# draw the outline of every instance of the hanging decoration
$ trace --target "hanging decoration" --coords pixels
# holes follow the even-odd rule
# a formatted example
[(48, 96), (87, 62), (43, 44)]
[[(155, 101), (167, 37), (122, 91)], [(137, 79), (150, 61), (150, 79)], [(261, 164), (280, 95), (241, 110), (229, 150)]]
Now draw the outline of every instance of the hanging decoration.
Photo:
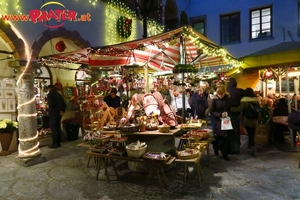
[(130, 37), (132, 29), (132, 19), (126, 18), (128, 17), (121, 16), (117, 21), (117, 30), (119, 34), (122, 38), (126, 38)]
[(173, 73), (197, 73), (199, 70), (192, 65), (190, 64), (178, 64), (174, 66)]
[(272, 80), (276, 81), (278, 79), (278, 75), (277, 74), (273, 69), (269, 68), (261, 71), (260, 72), (260, 77), (261, 81), (267, 82), (266, 81)]
[(57, 51), (62, 52), (66, 49), (66, 45), (65, 45), (64, 41), (60, 41), (56, 43), (55, 47)]

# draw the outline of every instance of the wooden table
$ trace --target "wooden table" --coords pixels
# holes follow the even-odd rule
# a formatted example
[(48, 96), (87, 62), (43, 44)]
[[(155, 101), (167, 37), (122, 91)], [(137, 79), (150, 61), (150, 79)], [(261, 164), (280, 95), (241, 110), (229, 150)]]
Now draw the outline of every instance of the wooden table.
[[(109, 154), (105, 154), (89, 151), (85, 153), (90, 157), (92, 156), (97, 158), (97, 162), (101, 162), (104, 164), (105, 174), (108, 182), (110, 183), (109, 175), (107, 169), (108, 165), (108, 161), (110, 161), (111, 162), (115, 173), (118, 178), (119, 176), (114, 163), (114, 160), (121, 160), (133, 162), (143, 163), (148, 166), (150, 166), (150, 170), (149, 170), (144, 190), (145, 193), (147, 187), (154, 176), (155, 174), (158, 180), (161, 193), (162, 191), (164, 182), (165, 186), (168, 186), (168, 183), (166, 177), (164, 173), (163, 166), (167, 166), (172, 164), (175, 159), (175, 157), (171, 157), (167, 162), (159, 162), (150, 160), (146, 160), (141, 158), (133, 158), (126, 156), (120, 156)], [(98, 180), (99, 173), (101, 168), (99, 163), (97, 163), (97, 171), (96, 180)], [(162, 180), (164, 181), (162, 183), (160, 174), (162, 174)]]
[(212, 140), (212, 138), (207, 139), (209, 140), (201, 140), (200, 139), (199, 144), (206, 144), (206, 146), (204, 148), (200, 149), (200, 153), (199, 154), (196, 158), (190, 159), (181, 159), (177, 158), (175, 159), (175, 163), (182, 163), (184, 164), (184, 168), (183, 185), (183, 190), (187, 181), (188, 173), (188, 166), (189, 164), (193, 164), (197, 171), (198, 181), (199, 181), (199, 185), (201, 188), (201, 181), (203, 181), (203, 177), (202, 173), (200, 160), (204, 154), (205, 150), (207, 152), (208, 162), (209, 165), (210, 161), (210, 151), (209, 146)]
[[(129, 133), (121, 132), (121, 134), (126, 136), (127, 138), (127, 142), (128, 144), (139, 141), (141, 142), (145, 142), (147, 145), (147, 152), (151, 151), (152, 152), (162, 152), (173, 155), (174, 156), (176, 155), (175, 136), (181, 132), (180, 128), (175, 128), (177, 129), (171, 129), (170, 132), (166, 133), (162, 133), (157, 130), (154, 130), (142, 132), (137, 132)], [(132, 162), (128, 162), (128, 168), (133, 171), (138, 172), (143, 172), (147, 171), (147, 168), (144, 163)], [(165, 170), (171, 169), (172, 165), (167, 165), (169, 166), (165, 166)]]

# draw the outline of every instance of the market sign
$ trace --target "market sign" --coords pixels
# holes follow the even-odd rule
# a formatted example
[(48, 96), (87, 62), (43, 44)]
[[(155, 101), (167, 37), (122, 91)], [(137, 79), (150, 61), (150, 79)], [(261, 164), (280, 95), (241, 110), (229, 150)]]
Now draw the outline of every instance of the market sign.
[[(66, 9), (65, 5), (59, 2), (55, 1), (51, 1), (46, 3), (45, 3), (38, 9), (31, 10), (30, 9), (29, 14), (3, 14), (0, 18), (4, 21), (19, 21), (26, 22), (30, 21), (35, 24), (38, 23), (42, 23), (45, 27), (50, 28), (57, 28), (63, 26), (65, 22), (87, 22), (91, 21), (91, 14), (89, 13), (79, 15), (77, 11), (69, 9)], [(51, 21), (52, 25), (49, 24)], [(48, 10), (45, 9), (48, 8)]]

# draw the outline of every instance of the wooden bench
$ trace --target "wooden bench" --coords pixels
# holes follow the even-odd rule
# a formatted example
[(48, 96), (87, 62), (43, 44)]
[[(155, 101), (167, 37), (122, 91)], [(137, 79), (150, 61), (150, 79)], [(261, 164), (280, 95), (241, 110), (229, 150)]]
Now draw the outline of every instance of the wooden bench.
[[(98, 180), (98, 178), (100, 170), (100, 165), (98, 162), (102, 162), (104, 165), (105, 174), (108, 182), (110, 183), (110, 180), (109, 175), (107, 170), (108, 166), (108, 161), (110, 161), (111, 162), (115, 173), (118, 178), (119, 178), (119, 176), (115, 166), (114, 160), (122, 160), (127, 162), (129, 161), (134, 162), (138, 162), (143, 163), (151, 167), (150, 168), (147, 178), (144, 190), (145, 193), (147, 187), (154, 176), (156, 176), (158, 180), (161, 192), (163, 192), (163, 184), (168, 187), (168, 183), (163, 169), (164, 166), (171, 165), (175, 159), (175, 157), (171, 157), (167, 162), (159, 162), (150, 160), (146, 160), (141, 158), (133, 158), (126, 156), (121, 156), (109, 154), (105, 154), (89, 151), (86, 152), (86, 153), (90, 159), (90, 157), (94, 157), (97, 159), (97, 171), (96, 180)], [(162, 179), (161, 177), (162, 174)], [(163, 183), (162, 182), (163, 179)]]

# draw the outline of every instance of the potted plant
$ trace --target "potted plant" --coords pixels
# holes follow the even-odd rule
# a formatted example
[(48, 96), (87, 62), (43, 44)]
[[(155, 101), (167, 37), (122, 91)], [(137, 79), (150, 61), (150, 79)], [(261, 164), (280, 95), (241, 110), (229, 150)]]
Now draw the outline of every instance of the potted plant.
[(4, 120), (0, 120), (0, 138), (1, 146), (3, 151), (7, 151), (8, 150), (13, 136), (13, 132), (18, 128), (18, 123), (19, 122), (8, 119), (2, 119)]
[(76, 117), (74, 117), (72, 118), (64, 119), (62, 122), (63, 125), (66, 131), (67, 135), (67, 139), (70, 140), (76, 140), (78, 139), (79, 129), (81, 125), (81, 121), (80, 118)]

